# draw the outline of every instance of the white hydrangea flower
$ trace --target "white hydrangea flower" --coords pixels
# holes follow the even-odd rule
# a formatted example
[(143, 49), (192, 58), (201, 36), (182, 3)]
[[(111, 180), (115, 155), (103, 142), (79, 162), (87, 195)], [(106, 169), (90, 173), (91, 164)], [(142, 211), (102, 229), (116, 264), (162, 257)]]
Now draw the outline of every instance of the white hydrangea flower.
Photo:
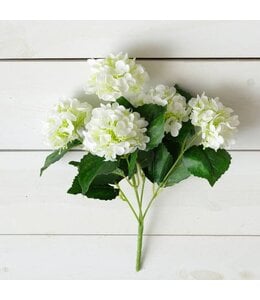
[(44, 133), (46, 137), (47, 143), (52, 148), (56, 149), (65, 147), (68, 143), (76, 139), (82, 139), (82, 130), (89, 120), (91, 115), (92, 108), (89, 104), (85, 102), (83, 103), (78, 100), (74, 98), (63, 101), (59, 103), (54, 107), (49, 116), (47, 121), (44, 125)]
[(197, 98), (193, 98), (189, 101), (189, 105), (192, 110), (190, 118), (193, 125), (199, 127), (198, 131), (201, 131), (201, 143), (205, 148), (208, 147), (217, 150), (220, 148), (227, 148), (234, 144), (234, 140), (233, 135), (236, 130), (236, 128), (239, 124), (238, 115), (232, 115), (233, 111), (232, 109), (224, 106), (219, 100), (219, 98), (213, 98), (207, 97), (204, 92), (200, 97), (198, 94)]
[(179, 131), (182, 127), (182, 122), (187, 122), (189, 119), (190, 109), (186, 103), (186, 98), (181, 95), (177, 93), (172, 98), (168, 100), (167, 109), (165, 116), (165, 132), (170, 133), (174, 137), (178, 136), (179, 132)]
[(148, 102), (148, 92), (144, 91), (143, 91), (139, 93), (138, 94), (129, 96), (127, 99), (134, 107), (138, 107), (143, 105), (146, 104), (152, 103), (153, 102)]
[(131, 112), (123, 106), (122, 106), (117, 103), (114, 103), (105, 105), (101, 104), (102, 107), (94, 108), (92, 112), (92, 117), (88, 124), (87, 124), (83, 133), (84, 137), (84, 149), (95, 155), (103, 157), (107, 160), (116, 160), (116, 156), (119, 155), (119, 156), (134, 152), (137, 148), (145, 151), (146, 145), (149, 141), (149, 137), (145, 133), (147, 129), (148, 122), (144, 119), (140, 117), (139, 113)]
[(165, 116), (166, 120), (165, 125), (165, 132), (169, 133), (170, 132), (173, 137), (177, 136), (182, 126), (182, 122), (185, 122), (189, 120), (189, 116), (190, 110), (186, 103), (186, 98), (178, 94), (174, 86), (171, 87), (160, 84), (155, 87), (150, 89), (147, 93), (142, 93), (139, 95), (130, 99), (131, 104), (137, 107), (146, 104), (156, 104), (162, 106), (167, 106), (167, 110)]
[(161, 84), (159, 85), (158, 85), (154, 88), (152, 88), (145, 92), (140, 93), (139, 95), (135, 95), (129, 98), (129, 100), (133, 106), (137, 107), (146, 104), (156, 104), (162, 106), (163, 106), (167, 105), (169, 100), (173, 98), (173, 97), (176, 93), (176, 90), (174, 86), (170, 87)]
[(120, 53), (116, 55), (111, 54), (107, 58), (103, 59), (94, 59), (88, 60), (88, 63), (91, 67), (91, 74), (87, 86), (85, 90), (87, 94), (97, 94), (100, 99), (107, 101), (114, 101), (121, 96), (127, 97), (135, 93), (140, 93), (142, 90), (144, 85), (147, 81), (149, 77), (148, 74), (145, 70), (140, 64), (136, 64), (135, 59), (128, 58), (128, 54)]
[(161, 85), (157, 85), (155, 88), (151, 88), (148, 93), (146, 103), (151, 103), (156, 104), (162, 106), (166, 106), (169, 102), (169, 101), (173, 99), (173, 98), (176, 94), (176, 90), (174, 86), (171, 87), (160, 84)]

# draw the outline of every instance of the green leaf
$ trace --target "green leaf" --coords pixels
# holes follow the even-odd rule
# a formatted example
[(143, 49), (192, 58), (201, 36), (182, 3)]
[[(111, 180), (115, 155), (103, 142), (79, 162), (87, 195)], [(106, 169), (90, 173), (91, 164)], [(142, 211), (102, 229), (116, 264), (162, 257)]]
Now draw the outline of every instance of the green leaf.
[(177, 84), (174, 86), (177, 92), (181, 95), (186, 98), (187, 101), (190, 100), (193, 96), (188, 92), (184, 90), (178, 85)]
[(147, 145), (146, 150), (150, 150), (158, 146), (161, 142), (164, 136), (164, 131), (165, 115), (166, 107), (158, 106), (160, 105), (150, 104), (146, 104), (142, 106), (141, 106), (136, 109), (140, 114), (140, 115), (146, 119), (149, 123), (146, 134), (150, 137), (150, 141)]
[(66, 147), (59, 149), (58, 149), (53, 152), (48, 156), (47, 157), (45, 161), (44, 165), (41, 169), (40, 172), (40, 176), (42, 175), (43, 171), (47, 169), (50, 165), (56, 162), (62, 158), (69, 150), (76, 146), (80, 145), (82, 141), (76, 140), (73, 141), (68, 143)]
[(86, 194), (90, 186), (90, 185), (97, 175), (106, 174), (108, 174), (112, 172), (117, 169), (118, 165), (118, 161), (106, 161), (101, 157), (90, 154), (87, 154), (81, 159), (80, 164), (78, 168), (79, 172), (78, 178), (83, 194)]
[(78, 174), (74, 179), (71, 187), (67, 192), (67, 193), (72, 194), (81, 194), (82, 192), (81, 186), (80, 186), (78, 178)]
[(190, 173), (184, 164), (183, 161), (180, 161), (175, 167), (173, 171), (168, 178), (167, 182), (165, 186), (171, 186), (177, 183), (178, 183), (183, 180), (188, 178), (190, 175)]
[(163, 139), (163, 143), (169, 152), (172, 156), (174, 160), (175, 161), (178, 157), (181, 151), (182, 146), (181, 143), (176, 140), (177, 139), (173, 137), (169, 134)]
[(125, 174), (123, 170), (119, 168), (116, 168), (113, 172), (113, 174), (118, 175), (122, 178), (121, 179), (125, 177)]
[(128, 176), (131, 180), (132, 176), (136, 173), (136, 166), (138, 151), (135, 151), (135, 152), (129, 155), (128, 159), (129, 163), (128, 168)]
[[(182, 123), (182, 128), (181, 128), (177, 137), (173, 137), (169, 134), (166, 135), (164, 139), (165, 145), (166, 143), (167, 148), (170, 147), (179, 147), (183, 145), (183, 143), (187, 142), (194, 136), (195, 132), (194, 126), (192, 125), (190, 121), (188, 121)], [(170, 148), (168, 150), (171, 152)], [(179, 144), (179, 146), (176, 145)]]
[(187, 150), (184, 154), (183, 160), (185, 165), (191, 174), (195, 176), (207, 179), (212, 187), (215, 183), (221, 176), (229, 167), (231, 161), (231, 157), (227, 151), (223, 149), (219, 149), (217, 152), (212, 149), (208, 148), (205, 149), (201, 146), (193, 146)]
[(135, 174), (137, 170), (136, 166), (138, 153), (140, 151), (136, 150), (135, 152), (130, 154), (127, 158), (121, 158), (119, 162), (119, 168), (120, 172), (124, 174), (123, 176), (125, 177), (129, 177), (129, 180)]
[(142, 168), (146, 168), (150, 165), (154, 158), (154, 152), (153, 150), (147, 151), (140, 151), (139, 149), (138, 154), (137, 160), (139, 164), (141, 167)]
[(113, 173), (109, 174), (105, 175), (106, 174), (99, 175), (94, 179), (89, 188), (86, 194), (87, 197), (92, 198), (103, 200), (110, 200), (114, 199), (118, 196), (119, 192), (119, 190), (110, 185), (115, 184), (119, 182), (122, 178), (121, 176)]
[(153, 161), (148, 167), (148, 172), (149, 176), (148, 178), (153, 182), (161, 183), (164, 179), (174, 162), (173, 158), (167, 149), (164, 144), (160, 144), (156, 149)]
[(82, 189), (83, 195), (87, 192), (89, 187), (91, 183), (94, 179), (99, 173), (99, 171), (102, 167), (104, 163), (104, 159), (98, 156), (95, 156), (91, 154), (87, 154), (81, 159), (80, 164), (78, 167), (79, 169), (78, 181)]
[[(121, 179), (125, 177), (125, 175), (123, 171), (124, 170), (119, 169), (121, 168), (117, 168), (112, 172), (114, 173), (111, 173), (113, 179), (113, 175), (117, 175), (121, 177)], [(74, 161), (70, 161), (69, 164), (78, 168), (80, 164), (80, 162)]]
[(91, 184), (89, 189), (87, 193), (86, 194), (87, 197), (96, 199), (105, 200), (111, 200), (116, 198), (119, 194), (119, 189), (115, 189), (115, 188), (109, 185), (99, 185), (101, 186)]
[(113, 187), (108, 183), (112, 182), (111, 183), (118, 180), (118, 176), (117, 178), (110, 175), (103, 175), (97, 176), (93, 182), (91, 184), (87, 192), (88, 193), (83, 194), (82, 191), (81, 186), (79, 183), (79, 177), (78, 175), (74, 178), (72, 186), (68, 191), (69, 194), (82, 194), (87, 197), (92, 198), (103, 200), (111, 200), (117, 197), (119, 193), (119, 190)]
[(132, 104), (125, 98), (123, 97), (121, 97), (117, 99), (116, 102), (128, 109), (129, 109), (133, 110), (134, 108)]
[(124, 175), (124, 177), (128, 176), (128, 164), (126, 159), (125, 158), (121, 158), (119, 161), (119, 168)]
[(114, 173), (109, 173), (111, 174), (105, 174), (99, 175), (93, 180), (92, 184), (95, 185), (102, 185), (111, 184), (115, 184), (119, 183), (122, 179), (122, 176)]
[(69, 165), (75, 166), (73, 167), (78, 167), (80, 164), (80, 162), (75, 161), (71, 161), (70, 160)]
[[(175, 162), (179, 156), (187, 143), (193, 138), (195, 133), (193, 125), (189, 122), (185, 122), (182, 127), (177, 137), (173, 137), (169, 134), (167, 134), (163, 140), (163, 142), (167, 149), (170, 152)], [(175, 170), (179, 172), (181, 172), (180, 177), (184, 179), (188, 177), (188, 175), (186, 171), (185, 173), (185, 168), (179, 169), (178, 170), (176, 165)], [(178, 176), (177, 173), (176, 176)], [(175, 180), (176, 179), (172, 180), (175, 181)]]
[(192, 121), (182, 122), (182, 128), (180, 130), (179, 135), (174, 139), (178, 142), (182, 144), (186, 141), (186, 142), (191, 138), (193, 137), (195, 133), (195, 129), (191, 122)]
[(168, 174), (177, 160), (173, 157), (164, 144), (160, 144), (157, 148), (153, 150), (154, 154), (154, 157), (147, 168), (144, 169), (145, 174), (150, 181), (160, 184), (164, 182), (167, 175), (168, 178), (165, 186), (171, 186), (189, 177), (190, 173), (185, 166), (181, 160), (173, 169), (170, 174)]

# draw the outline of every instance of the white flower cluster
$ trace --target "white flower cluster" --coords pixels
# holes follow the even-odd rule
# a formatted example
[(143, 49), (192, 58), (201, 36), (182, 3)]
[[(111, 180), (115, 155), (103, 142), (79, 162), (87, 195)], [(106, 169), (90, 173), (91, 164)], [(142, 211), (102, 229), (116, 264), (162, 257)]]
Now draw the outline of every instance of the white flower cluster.
[(139, 113), (131, 112), (123, 106), (122, 106), (117, 103), (112, 103), (114, 104), (101, 105), (101, 107), (93, 109), (92, 114), (92, 118), (85, 128), (84, 135), (84, 148), (91, 153), (105, 158), (107, 160), (116, 160), (116, 156), (119, 155), (119, 156), (131, 153), (138, 149), (145, 150), (146, 146), (150, 138), (145, 135), (146, 127), (149, 123), (140, 117)]
[(236, 129), (239, 124), (238, 115), (232, 115), (233, 111), (231, 108), (226, 107), (220, 102), (218, 98), (209, 98), (203, 93), (200, 97), (198, 94), (197, 98), (193, 98), (189, 101), (189, 105), (192, 109), (190, 118), (193, 125), (198, 127), (199, 132), (201, 132), (201, 144), (205, 147), (213, 148), (215, 150), (222, 148), (227, 148), (231, 146), (234, 142), (233, 135)]
[(190, 110), (186, 103), (186, 101), (185, 97), (181, 96), (180, 94), (176, 94), (172, 99), (170, 99), (167, 105), (167, 109), (165, 117), (165, 132), (170, 133), (174, 137), (178, 136), (179, 132), (179, 131), (182, 127), (182, 122), (185, 122), (189, 120), (189, 116)]
[(55, 149), (66, 147), (68, 143), (76, 139), (80, 139), (82, 136), (82, 130), (87, 122), (89, 121), (91, 114), (92, 106), (85, 102), (83, 103), (76, 99), (69, 99), (59, 103), (54, 107), (49, 116), (47, 121), (44, 125), (44, 133), (47, 139), (47, 144), (51, 147)]
[(186, 103), (186, 99), (177, 92), (174, 86), (171, 87), (160, 84), (155, 87), (156, 88), (151, 88), (147, 93), (142, 93), (136, 97), (130, 98), (130, 103), (136, 107), (146, 104), (156, 104), (162, 106), (167, 106), (167, 110), (165, 116), (165, 132), (170, 133), (173, 137), (177, 136), (182, 126), (182, 122), (185, 122), (189, 120), (190, 109)]
[(137, 107), (146, 104), (155, 104), (160, 106), (164, 106), (168, 104), (169, 100), (173, 98), (176, 93), (176, 89), (174, 87), (170, 87), (160, 84), (161, 85), (157, 85), (155, 88), (151, 88), (147, 91), (144, 91), (141, 93), (129, 98), (129, 100), (133, 106)]
[(122, 95), (127, 96), (140, 93), (142, 90), (144, 85), (149, 78), (147, 73), (141, 65), (136, 63), (134, 59), (130, 59), (127, 54), (120, 53), (117, 55), (110, 55), (104, 59), (92, 59), (87, 61), (91, 67), (91, 74), (87, 86), (85, 90), (87, 94), (97, 94), (100, 99), (107, 101), (114, 101)]
[(133, 152), (137, 149), (145, 150), (150, 138), (146, 135), (148, 122), (137, 113), (125, 108), (114, 101), (122, 95), (135, 107), (141, 106), (145, 104), (154, 104), (166, 107), (164, 131), (174, 137), (178, 136), (183, 123), (190, 120), (200, 133), (202, 146), (216, 149), (229, 147), (234, 141), (232, 137), (235, 130), (239, 123), (237, 115), (232, 115), (232, 109), (226, 107), (216, 98), (210, 98), (203, 94), (192, 99), (187, 103), (186, 98), (179, 94), (174, 86), (166, 86), (161, 84), (149, 89), (145, 89), (145, 84), (149, 76), (142, 66), (135, 63), (135, 59), (129, 59), (127, 54), (111, 55), (104, 59), (91, 60), (88, 62), (92, 65), (91, 74), (86, 91), (90, 94), (97, 94), (100, 99), (114, 102), (93, 109), (87, 102), (82, 103), (76, 99), (69, 99), (60, 103), (54, 108), (45, 125), (45, 132), (50, 146), (54, 148), (62, 148), (75, 139), (81, 139), (84, 149), (95, 155), (103, 157), (107, 160), (114, 160), (119, 156), (125, 155)]

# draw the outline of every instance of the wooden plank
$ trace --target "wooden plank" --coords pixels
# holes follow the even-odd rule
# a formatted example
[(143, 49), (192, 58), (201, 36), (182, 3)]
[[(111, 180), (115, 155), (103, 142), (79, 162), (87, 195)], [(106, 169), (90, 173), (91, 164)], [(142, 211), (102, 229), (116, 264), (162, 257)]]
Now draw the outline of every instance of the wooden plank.
[[(46, 149), (41, 133), (42, 123), (51, 107), (62, 97), (77, 97), (81, 99), (88, 99), (92, 102), (91, 97), (87, 97), (84, 93), (83, 88), (85, 86), (89, 70), (85, 61), (75, 62), (2, 62), (0, 66), (0, 102), (1, 106), (0, 115), (1, 128), (6, 128), (1, 131), (0, 149)], [(260, 149), (260, 71), (260, 61), (170, 61), (140, 61), (150, 73), (153, 84), (161, 83), (168, 84), (175, 82), (188, 89), (195, 95), (204, 91), (211, 96), (219, 96), (225, 104), (232, 107), (240, 117), (241, 125), (235, 149)]]
[[(76, 170), (71, 166), (67, 165), (67, 161), (79, 159), (83, 154), (78, 152), (70, 153), (67, 158), (53, 166), (40, 179), (39, 170), (47, 153), (37, 152), (0, 152), (0, 234), (120, 234), (136, 234), (137, 224), (126, 203), (118, 199), (111, 201), (102, 201), (90, 199), (78, 195), (74, 196), (65, 193), (70, 186)], [(198, 178), (190, 178), (174, 187), (166, 188), (155, 202), (147, 217), (145, 232), (149, 234), (230, 234), (235, 235), (260, 234), (260, 214), (259, 199), (260, 187), (259, 183), (260, 173), (260, 152), (232, 152), (233, 158), (231, 168), (212, 189), (206, 181)], [(125, 183), (124, 188), (134, 204), (135, 198)], [(146, 197), (146, 203), (150, 198)]]
[(198, 280), (205, 279), (209, 280), (230, 279), (260, 279), (260, 268), (258, 262), (260, 258), (260, 237), (175, 237), (171, 236), (163, 237), (144, 237), (144, 251), (145, 255), (143, 269), (137, 274), (134, 269), (136, 236), (21, 236), (0, 236), (0, 279), (124, 279), (194, 279)]
[(251, 57), (260, 57), (260, 40), (259, 21), (0, 21), (0, 58), (68, 58), (103, 57), (112, 52), (125, 51), (136, 57)]

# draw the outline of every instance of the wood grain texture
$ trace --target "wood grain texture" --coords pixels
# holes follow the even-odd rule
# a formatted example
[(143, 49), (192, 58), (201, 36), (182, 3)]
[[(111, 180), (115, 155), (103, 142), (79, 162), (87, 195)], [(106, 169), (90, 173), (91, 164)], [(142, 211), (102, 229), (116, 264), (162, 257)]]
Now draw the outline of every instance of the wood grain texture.
[(68, 58), (103, 57), (112, 52), (115, 53), (124, 51), (135, 57), (157, 57), (161, 58), (170, 57), (260, 57), (260, 40), (259, 21), (0, 21), (0, 58)]
[[(67, 158), (49, 168), (43, 176), (39, 178), (39, 170), (43, 162), (46, 152), (1, 152), (0, 157), (0, 234), (116, 234), (136, 234), (137, 224), (126, 203), (118, 199), (111, 201), (103, 201), (88, 199), (82, 196), (73, 196), (65, 193), (70, 186), (76, 170), (66, 163), (71, 160), (78, 160), (83, 154), (78, 152), (70, 153)], [(260, 173), (260, 153), (234, 152), (232, 164), (229, 170), (212, 189), (205, 180), (197, 178), (191, 178), (173, 187), (166, 188), (155, 202), (146, 221), (145, 233), (150, 234), (230, 234), (235, 235), (256, 234), (260, 235), (260, 224), (259, 220), (260, 210), (259, 201), (260, 187), (259, 183)], [(125, 183), (123, 186), (130, 199), (135, 203), (135, 197)]]
[[(0, 279), (253, 279), (260, 279), (260, 226), (259, 184), (260, 172), (260, 21), (0, 21), (0, 248)], [(76, 97), (82, 100), (87, 98), (83, 90), (89, 71), (85, 58), (106, 56), (110, 52), (127, 51), (131, 56), (147, 59), (138, 61), (149, 71), (153, 84), (174, 82), (196, 94), (204, 91), (211, 96), (219, 96), (225, 104), (232, 107), (240, 117), (241, 125), (232, 154), (233, 160), (229, 170), (212, 189), (206, 181), (194, 177), (165, 190), (156, 201), (148, 217), (145, 229), (143, 270), (138, 274), (134, 271), (136, 240), (136, 223), (125, 203), (119, 200), (105, 202), (66, 194), (76, 170), (66, 164), (83, 156), (81, 152), (71, 152), (65, 159), (53, 166), (40, 179), (39, 170), (48, 152), (41, 134), (42, 124), (51, 106), (64, 97)], [(124, 183), (127, 192), (133, 200), (131, 192)], [(96, 104), (96, 99), (90, 98), (91, 103)]]
[[(43, 138), (41, 134), (42, 123), (45, 119), (50, 108), (63, 97), (77, 97), (82, 100), (87, 98), (91, 103), (96, 102), (84, 94), (83, 86), (85, 86), (89, 70), (85, 61), (79, 62), (0, 62), (0, 102), (1, 106), (0, 115), (0, 123), (2, 128), (9, 129), (1, 131), (0, 149), (46, 149), (43, 143)], [(151, 83), (157, 84), (162, 83), (166, 84), (177, 83), (189, 90), (195, 95), (204, 91), (211, 96), (219, 96), (226, 105), (232, 107), (239, 116), (241, 123), (236, 145), (233, 149), (260, 149), (260, 65), (260, 61), (171, 61), (144, 61), (138, 61), (145, 66), (152, 78)]]
[(198, 280), (205, 279), (211, 280), (232, 279), (260, 279), (260, 270), (258, 262), (260, 258), (260, 237), (154, 237), (144, 237), (144, 262), (143, 269), (138, 273), (134, 272), (136, 236), (64, 236), (60, 237), (40, 236), (0, 236), (0, 279), (194, 279)]

